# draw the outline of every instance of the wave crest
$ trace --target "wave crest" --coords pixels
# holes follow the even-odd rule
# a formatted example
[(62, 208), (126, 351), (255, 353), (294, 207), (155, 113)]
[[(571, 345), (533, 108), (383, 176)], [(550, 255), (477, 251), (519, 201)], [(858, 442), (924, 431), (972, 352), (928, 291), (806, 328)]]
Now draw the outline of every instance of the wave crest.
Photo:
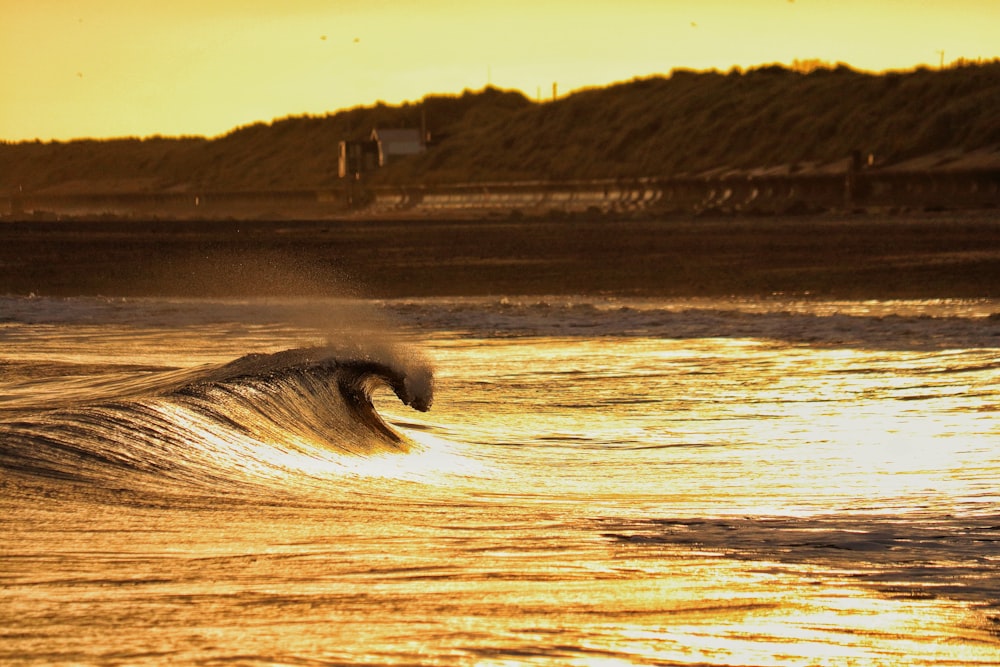
[(421, 411), (429, 410), (433, 399), (433, 374), (431, 368), (416, 356), (406, 357), (400, 349), (349, 350), (321, 347), (245, 356), (220, 367), (197, 371), (179, 383), (174, 373), (168, 383), (141, 396), (52, 411), (37, 411), (0, 424), (0, 467), (22, 474), (119, 488), (168, 481), (217, 485), (264, 477), (287, 476), (291, 460), (300, 468), (290, 472), (308, 472), (310, 464), (334, 456), (408, 451), (412, 444), (384, 421), (373, 407), (372, 394), (382, 387), (391, 389), (404, 404)]

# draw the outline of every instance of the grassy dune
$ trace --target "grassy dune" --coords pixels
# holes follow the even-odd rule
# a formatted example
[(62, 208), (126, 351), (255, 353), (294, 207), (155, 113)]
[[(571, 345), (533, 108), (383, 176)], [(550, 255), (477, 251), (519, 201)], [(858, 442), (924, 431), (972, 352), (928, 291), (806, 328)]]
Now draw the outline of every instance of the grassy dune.
[(436, 141), (425, 154), (402, 160), (373, 176), (374, 182), (454, 182), (537, 179), (571, 179), (690, 174), (718, 170), (830, 163), (856, 150), (875, 154), (884, 165), (948, 151), (956, 153), (1000, 148), (1000, 61), (938, 70), (869, 74), (841, 66), (801, 72), (775, 66), (728, 73), (676, 71), (669, 75), (576, 92), (556, 101), (534, 102), (517, 93), (489, 88), (456, 96), (430, 95), (420, 102), (393, 106), (381, 104), (317, 116), (294, 117), (242, 127), (218, 138), (134, 138), (98, 141), (0, 143), (0, 192), (146, 192), (195, 189), (235, 190), (325, 187), (337, 182), (337, 146), (340, 139), (366, 137), (373, 127), (420, 127), (423, 116)]

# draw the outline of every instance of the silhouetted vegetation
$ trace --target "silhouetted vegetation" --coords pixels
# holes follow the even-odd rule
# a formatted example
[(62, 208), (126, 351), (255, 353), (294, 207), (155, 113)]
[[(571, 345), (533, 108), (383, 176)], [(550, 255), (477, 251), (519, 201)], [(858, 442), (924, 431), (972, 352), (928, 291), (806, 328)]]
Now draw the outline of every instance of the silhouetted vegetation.
[(668, 76), (640, 79), (608, 87), (579, 91), (556, 101), (536, 103), (518, 93), (489, 88), (456, 96), (430, 95), (420, 102), (391, 106), (382, 103), (318, 116), (293, 117), (238, 128), (220, 138), (134, 138), (99, 141), (0, 143), (0, 191), (151, 191), (177, 189), (244, 190), (324, 187), (337, 183), (337, 150), (339, 140), (366, 138), (373, 127), (420, 127), (424, 121), (434, 140), (425, 154), (400, 160), (372, 177), (375, 182), (460, 182), (498, 180), (573, 179), (691, 174), (721, 169), (740, 169), (836, 161), (859, 149), (889, 164), (942, 150), (971, 150), (1000, 145), (1000, 62), (966, 63), (941, 71), (925, 69), (876, 75), (807, 60), (792, 67), (768, 66), (726, 73), (676, 70)]

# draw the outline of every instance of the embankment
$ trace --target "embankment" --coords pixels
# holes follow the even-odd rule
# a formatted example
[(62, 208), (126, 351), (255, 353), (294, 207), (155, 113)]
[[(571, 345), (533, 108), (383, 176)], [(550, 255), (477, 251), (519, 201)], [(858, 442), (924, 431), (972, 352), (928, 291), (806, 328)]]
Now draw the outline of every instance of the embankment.
[(575, 213), (600, 215), (740, 213), (767, 214), (813, 213), (822, 211), (982, 209), (1000, 207), (1000, 168), (932, 171), (849, 170), (845, 173), (763, 174), (734, 174), (704, 177), (649, 178), (551, 182), (535, 181), (402, 186), (349, 184), (324, 189), (134, 193), (40, 194), (0, 197), (0, 209), (13, 219), (75, 217), (154, 217), (184, 219), (328, 219), (350, 215), (387, 216), (538, 216)]

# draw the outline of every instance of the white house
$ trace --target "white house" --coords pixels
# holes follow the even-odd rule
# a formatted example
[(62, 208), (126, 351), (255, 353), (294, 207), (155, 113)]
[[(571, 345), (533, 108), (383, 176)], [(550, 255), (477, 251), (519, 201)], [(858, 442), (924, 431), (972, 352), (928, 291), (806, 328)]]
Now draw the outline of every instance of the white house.
[(378, 146), (379, 166), (384, 166), (395, 157), (418, 154), (425, 150), (426, 145), (419, 129), (373, 129), (371, 136), (372, 141), (376, 142)]

